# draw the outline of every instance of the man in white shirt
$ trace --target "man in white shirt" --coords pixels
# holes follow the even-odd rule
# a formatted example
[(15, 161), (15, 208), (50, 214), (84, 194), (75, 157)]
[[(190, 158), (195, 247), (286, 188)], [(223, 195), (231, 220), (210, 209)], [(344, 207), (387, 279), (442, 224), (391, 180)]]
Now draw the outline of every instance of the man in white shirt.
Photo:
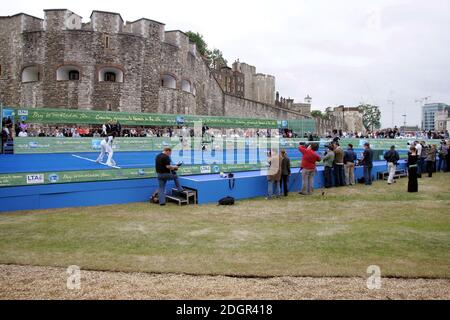
[(18, 136), (21, 137), (27, 137), (28, 136), (27, 132), (22, 130), (19, 134)]
[(116, 164), (114, 160), (112, 159), (113, 155), (113, 151), (112, 147), (108, 141), (108, 137), (105, 137), (101, 142), (101, 151), (99, 156), (96, 161), (98, 163), (102, 162), (106, 152), (107, 154), (108, 152), (108, 158), (106, 164), (106, 165), (111, 166), (115, 166)]
[[(418, 142), (420, 141), (415, 141), (414, 143), (415, 149), (416, 147), (417, 154), (419, 157), (420, 160), (420, 158), (422, 153), (422, 149), (423, 147), (421, 143)], [(422, 169), (422, 165), (419, 160), (417, 174), (419, 178), (421, 175)]]

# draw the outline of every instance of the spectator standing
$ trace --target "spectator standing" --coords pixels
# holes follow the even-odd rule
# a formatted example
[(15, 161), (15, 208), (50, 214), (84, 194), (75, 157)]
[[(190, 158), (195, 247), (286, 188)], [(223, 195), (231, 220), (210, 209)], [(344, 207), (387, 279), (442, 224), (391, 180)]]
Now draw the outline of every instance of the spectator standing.
[(361, 161), (364, 167), (364, 171), (365, 185), (372, 185), (372, 178), (373, 158), (373, 152), (368, 142), (367, 141), (364, 145), (363, 159)]
[(420, 144), (422, 146), (420, 155), (419, 152), (418, 155), (420, 156), (419, 163), (420, 170), (421, 174), (419, 176), (420, 179), (422, 173), (426, 172), (426, 167), (427, 151), (427, 146), (425, 141), (421, 141)]
[(387, 162), (389, 175), (387, 183), (390, 185), (394, 182), (394, 178), (398, 162), (400, 158), (398, 153), (395, 149), (395, 145), (392, 145), (389, 151), (388, 151), (384, 154), (384, 158)]
[(446, 159), (447, 161), (447, 165), (446, 172), (450, 172), (450, 139), (448, 140), (447, 141), (447, 149), (448, 151)]
[(281, 152), (281, 173), (280, 190), (282, 186), (282, 188), (284, 196), (287, 197), (289, 192), (288, 188), (289, 178), (291, 174), (291, 169), (290, 160), (286, 152), (286, 150), (282, 149)]
[(334, 154), (335, 154), (334, 166), (335, 184), (336, 187), (344, 186), (345, 184), (344, 162), (344, 152), (340, 146), (338, 142), (335, 142)]
[(348, 143), (348, 147), (344, 154), (345, 177), (346, 185), (353, 185), (355, 182), (354, 169), (355, 171), (355, 161), (357, 160), (357, 156), (353, 149), (353, 145)]
[(321, 159), (319, 155), (315, 152), (319, 149), (318, 148), (317, 144), (310, 145), (306, 148), (303, 144), (299, 146), (299, 150), (302, 154), (301, 169), (302, 167), (302, 188), (300, 194), (305, 195), (311, 195), (313, 190), (314, 177), (316, 169), (316, 162), (320, 161)]
[(428, 177), (430, 177), (431, 179), (434, 169), (434, 165), (435, 165), (437, 149), (436, 150), (436, 145), (431, 145), (433, 146), (428, 146), (426, 154), (426, 168), (428, 173)]
[(408, 154), (408, 159), (407, 163), (408, 169), (408, 192), (418, 192), (418, 166), (419, 156), (418, 156), (416, 148), (412, 146), (409, 153)]
[(448, 153), (449, 149), (447, 144), (445, 140), (443, 142), (442, 140), (439, 150), (439, 159), (437, 169), (437, 171), (441, 171), (446, 172), (447, 170), (447, 161)]
[(328, 150), (325, 153), (323, 158), (324, 170), (324, 180), (325, 188), (331, 188), (333, 185), (332, 176), (332, 172), (335, 156), (333, 149), (334, 151), (334, 146), (335, 145), (331, 144), (328, 146)]
[(6, 130), (5, 131), (6, 127), (4, 127), (1, 132), (1, 153), (4, 153), (4, 148), (8, 138), (8, 134)]
[(281, 164), (281, 158), (276, 152), (270, 151), (268, 153), (268, 164), (269, 166), (267, 175), (268, 183), (268, 194), (267, 199), (272, 199), (274, 192), (274, 186), (275, 188), (275, 197), (280, 197), (280, 182), (282, 173)]
[(423, 148), (421, 143), (418, 142), (420, 141), (415, 141), (414, 144), (415, 150), (416, 148), (416, 153), (419, 159), (418, 158), (417, 169), (417, 177), (420, 178), (421, 178), (421, 174), (422, 172), (420, 162), (420, 157), (422, 152), (422, 148)]

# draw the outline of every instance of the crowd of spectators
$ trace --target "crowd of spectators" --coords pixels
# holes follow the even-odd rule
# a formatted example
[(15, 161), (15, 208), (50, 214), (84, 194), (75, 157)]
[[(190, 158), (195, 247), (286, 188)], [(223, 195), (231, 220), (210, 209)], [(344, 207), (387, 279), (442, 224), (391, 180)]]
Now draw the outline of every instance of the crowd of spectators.
[(334, 130), (329, 132), (323, 137), (333, 139), (337, 137), (342, 138), (351, 138), (374, 139), (409, 139), (413, 138), (418, 139), (424, 139), (428, 140), (433, 139), (449, 139), (449, 131), (424, 131), (406, 132), (402, 132), (399, 128), (395, 126), (392, 130), (392, 128), (383, 129), (365, 133), (352, 131)]
[[(176, 126), (172, 127), (166, 126), (122, 126), (118, 123), (119, 128), (117, 136), (124, 137), (202, 137), (211, 139), (224, 137), (231, 138), (237, 137), (241, 138), (272, 137), (277, 138), (281, 137), (286, 138), (304, 138), (310, 141), (318, 141), (322, 138), (330, 139), (341, 138), (384, 139), (449, 139), (449, 131), (441, 132), (423, 131), (402, 133), (397, 127), (374, 131), (365, 133), (361, 132), (338, 130), (336, 129), (328, 132), (324, 135), (320, 135), (310, 132), (299, 135), (289, 129), (226, 129), (210, 128), (206, 125), (197, 131), (194, 128), (185, 126)], [(17, 137), (98, 137), (106, 135), (105, 127), (109, 124), (97, 125), (59, 125), (37, 124), (29, 124), (23, 121), (12, 122), (11, 118), (3, 118), (4, 135), (10, 138)]]

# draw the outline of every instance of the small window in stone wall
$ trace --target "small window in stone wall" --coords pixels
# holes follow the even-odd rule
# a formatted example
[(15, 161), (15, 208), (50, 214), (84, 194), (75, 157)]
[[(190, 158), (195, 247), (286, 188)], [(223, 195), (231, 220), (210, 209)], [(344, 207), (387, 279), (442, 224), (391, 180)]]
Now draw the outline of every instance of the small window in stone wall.
[(167, 74), (163, 74), (161, 80), (161, 86), (168, 88), (176, 89), (176, 80), (174, 76)]
[(27, 82), (31, 82), (40, 81), (40, 75), (39, 68), (36, 66), (30, 66), (25, 68), (24, 68), (22, 72), (22, 82), (26, 83)]
[(104, 41), (105, 48), (109, 49), (110, 47), (110, 40), (109, 36), (105, 36), (105, 43)]
[(76, 66), (65, 65), (58, 68), (56, 73), (56, 77), (57, 81), (69, 81), (67, 80), (74, 81), (78, 81), (80, 78), (80, 73)]
[(182, 80), (181, 85), (181, 87), (182, 91), (191, 93), (191, 86), (190, 82), (186, 80)]
[(116, 82), (116, 74), (112, 72), (105, 72), (104, 79), (104, 81), (109, 82)]
[(99, 70), (99, 78), (98, 78), (100, 82), (119, 82), (119, 83), (123, 82), (124, 75), (122, 70), (114, 67), (104, 67)]
[(73, 70), (69, 71), (69, 80), (79, 80), (79, 72), (76, 70)]

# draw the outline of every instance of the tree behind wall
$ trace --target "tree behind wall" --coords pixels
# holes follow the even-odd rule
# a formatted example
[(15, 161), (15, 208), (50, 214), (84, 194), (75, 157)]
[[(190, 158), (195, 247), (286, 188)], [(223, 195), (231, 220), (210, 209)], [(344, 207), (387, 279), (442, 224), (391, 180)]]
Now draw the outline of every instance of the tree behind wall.
[(188, 31), (187, 34), (191, 42), (195, 43), (197, 47), (198, 52), (208, 60), (209, 66), (211, 68), (215, 68), (218, 66), (227, 66), (227, 60), (223, 56), (222, 51), (216, 48), (212, 49), (213, 50), (208, 49), (208, 46), (202, 35), (197, 32)]
[(379, 107), (368, 104), (362, 104), (358, 106), (359, 109), (362, 113), (363, 120), (363, 124), (367, 131), (374, 131), (375, 129), (379, 129), (381, 126), (381, 113)]

